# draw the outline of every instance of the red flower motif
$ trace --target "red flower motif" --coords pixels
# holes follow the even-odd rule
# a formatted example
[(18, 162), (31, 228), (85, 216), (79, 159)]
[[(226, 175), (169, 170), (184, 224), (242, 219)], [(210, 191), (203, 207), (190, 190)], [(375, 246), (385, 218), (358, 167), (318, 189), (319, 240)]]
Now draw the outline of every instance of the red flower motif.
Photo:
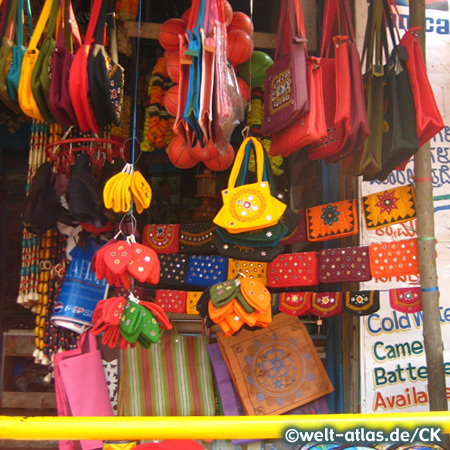
[(379, 201), (376, 205), (380, 208), (380, 212), (384, 212), (386, 211), (390, 215), (391, 211), (398, 208), (396, 204), (399, 199), (399, 198), (394, 196), (394, 192), (389, 193), (388, 191), (384, 191), (384, 193), (380, 195), (377, 196)]

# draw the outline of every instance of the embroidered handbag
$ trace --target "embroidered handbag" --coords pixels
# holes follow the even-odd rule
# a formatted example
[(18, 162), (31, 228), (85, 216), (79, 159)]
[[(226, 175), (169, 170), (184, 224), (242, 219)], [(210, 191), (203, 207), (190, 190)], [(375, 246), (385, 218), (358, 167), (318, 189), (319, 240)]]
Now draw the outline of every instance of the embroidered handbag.
[(265, 88), (264, 111), (262, 130), (263, 134), (273, 134), (285, 128), (294, 122), (303, 114), (309, 112), (310, 108), (306, 74), (306, 44), (302, 8), (300, 0), (282, 0), (279, 20), (277, 44), (274, 63), (265, 71)]
[(24, 114), (31, 118), (38, 120), (44, 120), (32, 92), (31, 85), (31, 80), (34, 67), (39, 55), (39, 50), (37, 47), (49, 17), (54, 0), (46, 0), (33, 33), (28, 47), (23, 57), (18, 92), (18, 99), (20, 107)]
[(179, 253), (179, 234), (180, 224), (146, 224), (143, 229), (143, 235), (142, 240), (143, 244), (153, 249), (157, 254), (172, 254)]
[[(215, 217), (213, 221), (216, 225), (226, 229), (231, 233), (239, 233), (245, 231), (250, 231), (260, 229), (274, 225), (278, 222), (286, 209), (286, 205), (271, 195), (269, 182), (263, 181), (264, 161), (264, 151), (261, 143), (256, 139), (251, 137), (244, 140), (237, 153), (229, 179), (228, 184), (228, 188), (222, 191), (223, 206)], [(240, 186), (235, 186), (237, 178), (245, 153), (246, 146), (250, 141), (253, 145), (256, 153), (257, 178), (257, 182)]]
[(193, 255), (190, 257), (186, 281), (186, 283), (195, 286), (201, 286), (208, 287), (227, 279), (228, 259), (220, 256)]
[(47, 123), (54, 123), (55, 119), (50, 111), (48, 98), (49, 94), (49, 83), (51, 76), (50, 72), (52, 55), (56, 42), (54, 37), (56, 28), (57, 17), (60, 12), (60, 0), (53, 0), (53, 1), (45, 33), (45, 38), (40, 48), (39, 53), (34, 64), (31, 79), (31, 91), (41, 114)]
[(415, 190), (414, 185), (407, 185), (394, 188), (380, 192), (375, 193), (362, 197), (361, 202), (364, 218), (366, 229), (376, 229), (394, 224), (408, 221), (416, 217), (416, 213)]
[(138, 345), (134, 348), (128, 348), (121, 353), (121, 372), (119, 388), (118, 405), (119, 416), (213, 416), (215, 412), (215, 403), (212, 374), (207, 352), (208, 337), (201, 336), (164, 335), (159, 343), (152, 345), (149, 349), (145, 349)]
[(314, 294), (313, 292), (284, 292), (279, 294), (278, 305), (278, 310), (283, 313), (293, 316), (303, 316), (309, 313), (311, 306), (311, 301)]
[(160, 263), (160, 284), (166, 284), (180, 286), (185, 285), (186, 281), (187, 272), (189, 263), (189, 256), (184, 255), (170, 254), (160, 254), (158, 256)]
[(228, 279), (236, 278), (240, 275), (245, 277), (252, 278), (259, 280), (262, 284), (267, 285), (267, 263), (261, 262), (257, 262), (241, 260), (230, 258), (228, 261)]
[(313, 293), (311, 302), (310, 313), (322, 318), (330, 317), (338, 315), (342, 313), (343, 305), (342, 296), (343, 296), (342, 292), (327, 292), (323, 293)]
[(95, 133), (99, 132), (100, 128), (96, 121), (89, 94), (88, 70), (87, 69), (89, 53), (91, 51), (94, 33), (101, 10), (106, 11), (107, 3), (100, 0), (94, 0), (87, 29), (83, 43), (75, 54), (70, 70), (69, 79), (69, 92), (71, 101), (76, 117), (79, 128), (83, 132), (87, 132), (90, 130)]
[(75, 15), (73, 9), (71, 0), (61, 0), (61, 7), (64, 11), (64, 28), (62, 20), (58, 33), (56, 45), (51, 60), (51, 76), (49, 88), (49, 107), (53, 115), (58, 122), (65, 126), (77, 125), (75, 113), (72, 106), (69, 90), (69, 78), (71, 66), (74, 58), (74, 53), (81, 47), (81, 40), (80, 33)]
[(319, 284), (318, 271), (318, 260), (316, 252), (300, 252), (302, 253), (281, 254), (269, 264), (268, 271), (268, 285), (272, 287), (284, 287), (307, 286), (313, 286)]
[(155, 303), (162, 307), (165, 312), (182, 313), (186, 313), (186, 308), (187, 292), (179, 290), (169, 290), (157, 289), (155, 297)]
[(417, 239), (407, 239), (394, 242), (390, 242), (371, 244), (369, 247), (370, 267), (372, 275), (375, 278), (415, 275), (419, 274)]
[(346, 247), (348, 248), (325, 249), (318, 252), (319, 264), (319, 282), (324, 283), (359, 282), (368, 281), (372, 278), (370, 272), (369, 247)]
[[(89, 54), (88, 65), (88, 75), (90, 96), (95, 116), (100, 127), (105, 127), (110, 124), (119, 125), (121, 120), (121, 116), (123, 100), (124, 74), (124, 69), (118, 62), (116, 27), (114, 12), (114, 0), (102, 0), (108, 4), (104, 15), (100, 14), (95, 33), (95, 41)], [(110, 56), (106, 51), (104, 40), (105, 22), (109, 41)]]
[(187, 292), (186, 303), (186, 313), (188, 314), (195, 315), (199, 315), (199, 311), (197, 310), (196, 306), (203, 292), (204, 291), (189, 291)]
[(186, 254), (206, 254), (210, 255), (215, 253), (215, 248), (213, 244), (213, 238), (215, 234), (215, 225), (211, 222), (200, 222), (198, 223), (191, 223), (181, 224), (179, 230), (179, 252)]
[(306, 215), (307, 219), (307, 232), (309, 241), (320, 241), (329, 240), (346, 236), (353, 235), (358, 233), (358, 225), (356, 204), (356, 200), (346, 200), (322, 205), (307, 209)]
[(406, 288), (397, 288), (389, 290), (389, 299), (391, 308), (397, 311), (405, 313), (413, 313), (418, 312), (422, 310), (422, 302), (421, 291), (420, 287), (408, 287)]
[(315, 400), (333, 391), (333, 388), (315, 347), (303, 323), (295, 317), (291, 317), (283, 314), (277, 314), (267, 328), (254, 331), (243, 330), (237, 335), (227, 338), (221, 332), (217, 333), (217, 340), (232, 379), (247, 415), (278, 415)]
[(369, 315), (379, 310), (380, 306), (379, 299), (379, 291), (348, 291), (344, 293), (343, 304), (343, 311), (352, 315), (360, 316), (364, 316)]

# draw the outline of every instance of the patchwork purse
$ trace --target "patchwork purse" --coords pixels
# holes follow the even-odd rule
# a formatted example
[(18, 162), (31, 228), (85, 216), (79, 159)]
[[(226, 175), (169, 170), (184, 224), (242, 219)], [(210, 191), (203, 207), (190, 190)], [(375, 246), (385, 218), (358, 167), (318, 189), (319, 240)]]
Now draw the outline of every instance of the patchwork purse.
[(228, 261), (228, 279), (236, 278), (241, 274), (245, 277), (257, 279), (266, 286), (267, 284), (267, 263), (261, 262), (257, 262), (241, 260), (230, 258)]
[(318, 260), (316, 252), (300, 252), (298, 253), (284, 254), (280, 255), (273, 261), (269, 264), (268, 281), (268, 285), (272, 287), (282, 287), (311, 286), (319, 284), (318, 269)]
[(323, 293), (313, 293), (311, 302), (310, 313), (322, 318), (330, 317), (338, 315), (342, 313), (343, 307), (342, 296), (343, 296), (342, 292), (327, 292)]
[(155, 303), (162, 307), (165, 312), (182, 313), (186, 313), (186, 308), (187, 292), (179, 290), (169, 290), (157, 289), (155, 297)]
[(185, 286), (189, 262), (189, 256), (184, 255), (170, 254), (162, 254), (158, 256), (160, 263), (160, 283), (165, 284), (181, 286)]
[(359, 282), (368, 281), (372, 278), (370, 271), (369, 247), (348, 247), (346, 248), (328, 249), (320, 250), (318, 254), (319, 262), (319, 279), (321, 283)]
[(395, 242), (387, 242), (378, 244), (370, 244), (369, 249), (370, 267), (371, 273), (374, 278), (393, 277), (398, 276), (415, 275), (419, 274), (418, 258), (417, 239), (408, 239)]
[(189, 260), (188, 270), (186, 279), (186, 283), (195, 286), (203, 286), (207, 287), (226, 280), (227, 279), (228, 259), (220, 256), (192, 255)]
[(390, 305), (392, 309), (400, 312), (407, 313), (413, 313), (418, 312), (422, 310), (422, 304), (421, 291), (420, 287), (409, 287), (405, 288), (397, 288), (389, 290), (389, 295)]
[(278, 309), (279, 311), (292, 316), (302, 316), (308, 314), (310, 310), (311, 306), (311, 302), (314, 292), (284, 292), (279, 294), (278, 301)]
[(344, 293), (343, 306), (343, 311), (352, 315), (360, 316), (364, 316), (369, 315), (379, 310), (380, 306), (379, 299), (379, 291), (348, 291)]
[(408, 185), (386, 190), (383, 192), (374, 193), (367, 196), (363, 196), (361, 201), (365, 223), (367, 229), (375, 229), (394, 224), (405, 222), (415, 218), (416, 214), (415, 189), (413, 185)]
[(215, 225), (211, 222), (198, 222), (200, 223), (181, 224), (179, 228), (179, 252), (186, 254), (205, 254), (210, 255), (216, 252), (213, 243), (213, 238), (215, 234)]
[(306, 213), (307, 221), (307, 232), (309, 241), (322, 241), (334, 239), (357, 234), (358, 228), (356, 202), (355, 200), (346, 200), (319, 206), (308, 208)]
[(170, 254), (179, 253), (179, 234), (180, 224), (146, 224), (143, 229), (142, 243), (151, 248), (158, 254)]
[(203, 292), (204, 291), (189, 291), (187, 292), (186, 305), (186, 313), (188, 314), (195, 315), (199, 315), (199, 311), (197, 310), (196, 306)]

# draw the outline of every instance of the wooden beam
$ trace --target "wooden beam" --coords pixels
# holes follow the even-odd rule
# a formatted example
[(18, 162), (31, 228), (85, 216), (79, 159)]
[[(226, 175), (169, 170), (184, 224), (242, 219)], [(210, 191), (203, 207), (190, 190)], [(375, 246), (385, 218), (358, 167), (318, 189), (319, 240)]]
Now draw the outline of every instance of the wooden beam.
[[(255, 32), (253, 35), (254, 47), (264, 49), (276, 49), (277, 34), (271, 33)], [(152, 39), (157, 40), (160, 32), (161, 24), (159, 23), (145, 22), (141, 22), (140, 37), (144, 39)], [(128, 38), (136, 38), (138, 35), (138, 21), (125, 21), (124, 25), (127, 31)]]

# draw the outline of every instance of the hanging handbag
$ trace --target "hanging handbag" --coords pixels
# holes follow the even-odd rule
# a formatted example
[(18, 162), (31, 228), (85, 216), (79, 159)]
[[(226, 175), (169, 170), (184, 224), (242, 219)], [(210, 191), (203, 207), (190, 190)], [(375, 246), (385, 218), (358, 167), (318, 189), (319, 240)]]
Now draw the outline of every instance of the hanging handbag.
[(179, 230), (179, 252), (185, 254), (215, 254), (215, 248), (213, 244), (213, 239), (215, 235), (215, 225), (211, 222), (201, 222), (197, 223), (191, 223), (181, 224)]
[(362, 197), (361, 204), (366, 228), (370, 230), (405, 222), (416, 218), (416, 212), (415, 189), (414, 185), (406, 185), (371, 194)]
[[(263, 181), (264, 161), (264, 151), (261, 143), (256, 139), (251, 137), (244, 140), (240, 147), (235, 159), (228, 183), (228, 188), (222, 191), (222, 195), (223, 205), (213, 220), (215, 224), (224, 228), (231, 233), (236, 233), (260, 229), (277, 224), (286, 209), (286, 205), (272, 196), (269, 183)], [(257, 182), (240, 186), (236, 186), (236, 181), (244, 156), (246, 146), (248, 142), (252, 142), (256, 151)]]
[(283, 314), (277, 314), (267, 328), (254, 331), (242, 330), (238, 335), (226, 338), (222, 332), (217, 333), (217, 340), (231, 377), (241, 400), (246, 415), (278, 415), (315, 400), (333, 391), (333, 388), (315, 347), (303, 323), (295, 317), (291, 317)]
[(179, 234), (180, 224), (148, 224), (144, 226), (143, 231), (142, 243), (151, 248), (158, 254), (172, 254), (179, 253)]
[(369, 247), (370, 267), (373, 278), (396, 277), (419, 274), (417, 239), (407, 239), (394, 242), (388, 242), (377, 244), (371, 244)]
[[(86, 417), (94, 417), (113, 416), (113, 411), (109, 396), (101, 354), (98, 349), (95, 336), (89, 331), (84, 333), (79, 337), (76, 349), (54, 354), (55, 390), (58, 416)], [(95, 440), (88, 441), (84, 440), (80, 442), (82, 450), (102, 449), (103, 441)], [(77, 447), (74, 441), (60, 441), (60, 450), (73, 450)]]
[(181, 313), (185, 313), (186, 311), (187, 292), (179, 290), (171, 290), (157, 289), (155, 297), (155, 303), (163, 308), (164, 312)]
[(366, 27), (366, 31), (363, 48), (362, 59), (365, 63), (365, 71), (363, 77), (367, 111), (367, 117), (370, 131), (370, 135), (364, 142), (363, 146), (352, 156), (341, 160), (340, 165), (340, 172), (347, 175), (368, 175), (379, 172), (382, 167), (383, 111), (383, 78), (384, 74), (382, 62), (381, 30), (383, 25), (382, 20), (382, 11), (383, 9), (382, 0), (373, 0), (369, 6), (368, 21)]
[[(23, 25), (24, 0), (18, 0), (17, 15), (17, 44), (13, 48), (11, 66), (8, 72), (7, 79), (7, 85), (10, 99), (16, 103), (18, 100), (18, 89), (23, 58), (26, 51), (26, 46), (24, 46)], [(25, 0), (25, 10), (28, 20), (28, 31), (29, 35), (33, 35), (33, 28), (30, 3), (30, 0)]]
[(163, 336), (158, 344), (151, 345), (149, 349), (145, 349), (138, 345), (134, 348), (129, 348), (121, 352), (121, 371), (118, 400), (118, 407), (119, 415), (126, 416), (213, 416), (215, 412), (215, 404), (212, 374), (207, 352), (208, 336), (186, 336), (173, 334)]
[[(395, 44), (385, 66), (384, 106), (382, 150), (382, 168), (380, 172), (364, 176), (364, 180), (383, 180), (387, 178), (391, 171), (404, 162), (409, 160), (419, 149), (416, 128), (415, 109), (410, 85), (406, 68), (406, 63), (408, 56), (405, 47), (396, 44), (392, 14), (388, 5), (387, 0), (383, 0), (386, 20), (390, 31), (391, 41)], [(387, 39), (385, 30), (383, 28), (383, 45), (387, 54)], [(398, 37), (400, 33), (396, 27)]]
[(263, 285), (267, 285), (267, 271), (268, 267), (267, 263), (250, 261), (240, 260), (230, 258), (228, 261), (228, 274), (227, 278), (230, 279), (242, 276), (259, 280)]
[(361, 316), (366, 316), (371, 314), (379, 310), (380, 306), (379, 299), (379, 291), (348, 291), (344, 293), (343, 306), (343, 311), (352, 315)]
[[(419, 146), (427, 142), (440, 131), (445, 127), (444, 123), (436, 101), (427, 73), (425, 64), (417, 35), (420, 27), (417, 27), (407, 30), (399, 42), (406, 50), (408, 56), (406, 60), (406, 67), (413, 97), (416, 116), (416, 127)], [(406, 28), (398, 11), (395, 3), (389, 0), (390, 7), (395, 9), (397, 16), (406, 31)]]
[(189, 259), (189, 264), (186, 279), (186, 283), (193, 286), (200, 286), (207, 287), (226, 280), (227, 278), (228, 264), (228, 259), (220, 256), (191, 255)]
[(113, 124), (117, 126), (120, 125), (123, 100), (124, 78), (124, 69), (118, 62), (116, 27), (114, 12), (114, 4), (113, 0), (104, 0), (108, 5), (106, 13), (106, 28), (109, 39), (110, 56), (106, 51), (103, 41), (104, 33), (104, 28), (100, 25), (105, 23), (105, 18), (100, 16), (95, 33), (95, 41), (89, 54), (88, 67), (89, 91), (92, 104), (97, 121), (100, 127), (104, 127)]
[(307, 315), (310, 311), (311, 305), (311, 301), (314, 294), (313, 292), (284, 292), (279, 294), (278, 305), (278, 310), (283, 313), (293, 316), (302, 316)]
[(62, 125), (67, 126), (76, 125), (77, 121), (71, 102), (69, 90), (69, 79), (70, 71), (74, 56), (72, 53), (77, 51), (81, 45), (81, 39), (79, 29), (73, 9), (72, 4), (70, 0), (61, 0), (61, 8), (64, 12), (64, 21), (61, 21), (56, 44), (51, 61), (51, 76), (49, 88), (49, 107), (56, 120)]
[(319, 260), (319, 279), (321, 283), (361, 282), (368, 281), (372, 278), (370, 271), (369, 251), (368, 247), (348, 247), (346, 248), (326, 249), (320, 250), (318, 254)]
[(306, 212), (308, 241), (321, 241), (334, 239), (347, 236), (353, 235), (358, 233), (358, 226), (356, 200), (346, 200), (308, 208)]
[(51, 77), (51, 72), (50, 74), (52, 54), (56, 44), (54, 36), (56, 28), (56, 22), (58, 14), (60, 10), (60, 0), (53, 0), (52, 6), (49, 17), (45, 33), (45, 38), (40, 48), (39, 54), (35, 62), (31, 78), (31, 90), (39, 110), (47, 123), (54, 123), (55, 119), (50, 111), (48, 98), (49, 94), (49, 81)]
[(342, 292), (326, 292), (324, 293), (313, 293), (311, 302), (310, 313), (322, 318), (332, 317), (341, 314), (343, 309)]
[(303, 20), (302, 6), (300, 0), (282, 0), (278, 31), (277, 45), (274, 62), (265, 72), (265, 90), (264, 111), (262, 127), (263, 134), (273, 134), (282, 130), (293, 123), (303, 114), (309, 112), (310, 107), (306, 75), (306, 43)]
[(295, 211), (299, 218), (299, 222), (297, 226), (293, 229), (291, 233), (286, 234), (280, 242), (284, 245), (289, 245), (303, 242), (307, 241), (306, 216), (306, 210), (302, 208)]
[(91, 12), (89, 22), (83, 43), (75, 54), (70, 70), (69, 79), (69, 92), (72, 105), (76, 116), (77, 122), (81, 131), (86, 132), (90, 130), (96, 134), (101, 130), (96, 121), (89, 94), (88, 70), (87, 69), (89, 53), (91, 51), (94, 33), (100, 14), (100, 10), (103, 9), (103, 14), (106, 14), (107, 2), (102, 2), (102, 0), (95, 0)]
[(18, 97), (20, 107), (24, 114), (31, 118), (38, 120), (45, 120), (37, 104), (32, 91), (31, 82), (34, 67), (38, 58), (40, 50), (37, 47), (48, 21), (54, 0), (46, 0), (33, 33), (28, 47), (24, 55), (22, 62), (21, 73), (19, 82)]
[(320, 59), (311, 57), (307, 59), (306, 66), (307, 82), (309, 97), (310, 111), (299, 117), (294, 123), (280, 131), (272, 135), (270, 150), (270, 154), (273, 156), (281, 155), (285, 157), (300, 149), (316, 142), (325, 136), (327, 132), (325, 117), (325, 110), (322, 85), (322, 69)]
[(284, 254), (280, 255), (269, 264), (268, 273), (268, 286), (273, 287), (285, 287), (308, 286), (313, 286), (319, 284), (318, 271), (318, 260), (316, 252), (296, 252), (298, 253)]
[(389, 290), (389, 299), (390, 305), (393, 310), (408, 314), (418, 312), (422, 310), (422, 304), (421, 287), (407, 287), (405, 288), (397, 288)]
[(160, 284), (165, 284), (179, 286), (184, 286), (186, 282), (186, 279), (189, 262), (189, 256), (184, 255), (170, 254), (159, 254), (158, 258), (160, 262)]

